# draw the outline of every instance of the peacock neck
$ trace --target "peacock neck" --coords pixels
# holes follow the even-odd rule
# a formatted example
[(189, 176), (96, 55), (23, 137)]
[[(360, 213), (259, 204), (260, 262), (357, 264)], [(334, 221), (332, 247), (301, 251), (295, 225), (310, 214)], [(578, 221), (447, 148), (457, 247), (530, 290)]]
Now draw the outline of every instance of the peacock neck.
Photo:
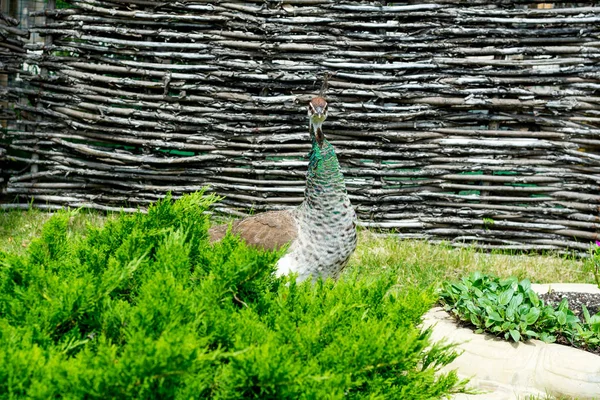
[(305, 193), (305, 197), (310, 204), (320, 203), (329, 201), (342, 200), (347, 198), (347, 194), (343, 175), (333, 146), (325, 139), (320, 147), (317, 140), (313, 138), (312, 144), (312, 148), (309, 154), (309, 164), (307, 174), (307, 179)]

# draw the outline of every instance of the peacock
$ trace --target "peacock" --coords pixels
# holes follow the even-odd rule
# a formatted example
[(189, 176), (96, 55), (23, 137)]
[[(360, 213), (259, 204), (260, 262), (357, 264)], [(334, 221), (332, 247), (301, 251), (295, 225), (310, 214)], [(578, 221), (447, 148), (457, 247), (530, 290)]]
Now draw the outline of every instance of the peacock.
[[(291, 210), (264, 212), (241, 220), (234, 221), (231, 226), (232, 233), (239, 235), (247, 244), (268, 249), (277, 249), (289, 243), (288, 250), (277, 264), (277, 276), (296, 273), (298, 281), (330, 277), (336, 280), (347, 263), (357, 245), (356, 215), (348, 196), (343, 175), (334, 148), (324, 137), (322, 126), (327, 117), (327, 101), (322, 97), (313, 97), (308, 106), (309, 129), (312, 146), (308, 156), (309, 160), (303, 204)], [(228, 230), (228, 225), (213, 226), (209, 231), (210, 241), (214, 242), (223, 238)]]

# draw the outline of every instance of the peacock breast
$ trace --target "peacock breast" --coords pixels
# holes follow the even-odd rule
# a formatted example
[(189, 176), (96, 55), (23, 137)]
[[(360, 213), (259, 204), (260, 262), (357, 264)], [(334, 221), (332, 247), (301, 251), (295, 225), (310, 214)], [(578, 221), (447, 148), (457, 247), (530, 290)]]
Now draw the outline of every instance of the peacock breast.
[[(312, 212), (305, 213), (299, 224), (298, 244), (301, 251), (299, 262), (303, 271), (297, 271), (315, 277), (337, 277), (348, 261), (356, 246), (357, 241), (356, 228), (356, 219), (354, 210), (351, 206), (348, 199), (334, 204), (322, 204), (314, 205)], [(316, 213), (314, 207), (319, 208)]]

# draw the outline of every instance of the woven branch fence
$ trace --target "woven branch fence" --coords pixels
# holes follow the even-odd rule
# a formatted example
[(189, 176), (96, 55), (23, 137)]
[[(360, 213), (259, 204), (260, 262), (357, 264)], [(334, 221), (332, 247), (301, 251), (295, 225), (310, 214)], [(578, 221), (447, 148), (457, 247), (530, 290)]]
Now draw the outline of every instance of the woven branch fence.
[(400, 237), (450, 241), (457, 246), (475, 245), (484, 248), (587, 251), (592, 240), (598, 240), (600, 204), (600, 8), (597, 3), (545, 3), (523, 0), (439, 0), (405, 4), (364, 1), (305, 0), (226, 2), (216, 1), (72, 0), (73, 9), (44, 10), (45, 21), (30, 30), (46, 37), (45, 43), (29, 45), (28, 64), (38, 66), (40, 73), (20, 73), (24, 84), (4, 88), (20, 117), (5, 135), (12, 174), (5, 187), (3, 208), (27, 208), (32, 198), (36, 206), (53, 210), (66, 205), (106, 210), (142, 208), (171, 191), (178, 195), (205, 187), (225, 197), (217, 210), (235, 215), (293, 206), (302, 202), (309, 144), (306, 111), (307, 101), (320, 91), (325, 73), (331, 75), (325, 94), (331, 105), (324, 132), (336, 148), (347, 180), (348, 190), (362, 225), (392, 231)]
[[(8, 84), (8, 77), (18, 72), (23, 62), (26, 52), (25, 47), (26, 39), (29, 35), (27, 32), (18, 28), (19, 21), (7, 15), (0, 13), (0, 121), (3, 127), (7, 126), (7, 120), (13, 120), (17, 117), (5, 97), (7, 93), (5, 88)], [(0, 144), (0, 159), (6, 158), (6, 148)], [(0, 185), (4, 183), (6, 177), (0, 172)]]
[[(19, 21), (7, 15), (0, 13), (0, 74), (17, 73), (25, 57), (26, 51), (24, 47), (29, 33), (18, 28)], [(1, 110), (5, 112), (9, 109), (5, 107)], [(7, 119), (5, 115), (1, 115), (3, 120)]]

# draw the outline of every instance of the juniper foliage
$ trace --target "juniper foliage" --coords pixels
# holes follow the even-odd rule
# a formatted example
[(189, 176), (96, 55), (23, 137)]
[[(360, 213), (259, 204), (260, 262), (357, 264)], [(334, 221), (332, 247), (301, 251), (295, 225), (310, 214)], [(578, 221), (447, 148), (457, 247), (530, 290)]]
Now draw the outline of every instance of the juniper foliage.
[(341, 281), (296, 284), (293, 278), (274, 278), (272, 272), (279, 253), (256, 250), (229, 234), (221, 243), (210, 245), (207, 238), (208, 219), (205, 212), (216, 199), (197, 192), (174, 202), (168, 198), (152, 206), (147, 213), (122, 214), (99, 227), (89, 226), (84, 235), (76, 235), (68, 228), (74, 211), (59, 212), (47, 222), (40, 237), (33, 241), (24, 255), (0, 253), (0, 398), (120, 398), (179, 399), (202, 398), (229, 399), (303, 399), (374, 398), (436, 399), (465, 388), (454, 373), (435, 373), (455, 357), (451, 347), (429, 344), (430, 332), (417, 328), (421, 316), (436, 299), (432, 292), (418, 289), (396, 290), (394, 271), (383, 271), (375, 277), (345, 276)]

